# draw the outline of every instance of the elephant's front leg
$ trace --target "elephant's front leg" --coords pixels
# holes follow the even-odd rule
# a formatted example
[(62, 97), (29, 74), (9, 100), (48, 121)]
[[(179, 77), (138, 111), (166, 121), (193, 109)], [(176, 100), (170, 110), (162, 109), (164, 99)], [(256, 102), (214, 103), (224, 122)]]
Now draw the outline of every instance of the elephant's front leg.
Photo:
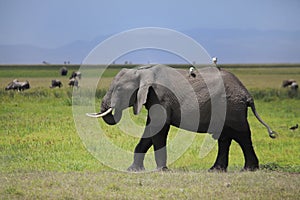
[(146, 127), (144, 131), (143, 135), (140, 141), (136, 147), (134, 153), (134, 161), (132, 165), (127, 169), (130, 171), (137, 171), (144, 170), (144, 163), (143, 165), (145, 155), (149, 148), (153, 145), (155, 153), (155, 160), (157, 165), (157, 169), (162, 170), (166, 169), (166, 162), (167, 158), (166, 145), (167, 137), (170, 126), (167, 122), (167, 117), (164, 109), (160, 106), (155, 106), (151, 108), (147, 118)]
[(166, 162), (167, 164), (167, 154), (166, 147), (167, 137), (170, 126), (171, 125), (165, 125), (158, 132), (157, 127), (146, 126), (143, 136), (140, 140), (140, 141), (135, 148), (134, 153), (134, 159), (133, 163), (128, 169), (128, 171), (140, 171), (145, 170), (144, 165), (144, 159), (145, 155), (149, 148), (153, 145), (154, 147), (155, 160), (157, 165), (157, 170), (163, 170), (167, 169)]
[(165, 125), (161, 130), (161, 131), (151, 138), (154, 146), (155, 159), (157, 166), (157, 170), (163, 170), (163, 171), (168, 169), (167, 166), (167, 147), (166, 149), (168, 130), (169, 132), (170, 126), (171, 125)]
[(135, 148), (134, 153), (134, 159), (133, 164), (126, 170), (131, 171), (141, 171), (145, 170), (144, 165), (144, 159), (145, 155), (148, 150), (152, 145), (152, 139), (151, 137), (145, 138), (145, 134), (144, 132), (142, 139), (141, 137), (140, 141)]
[(139, 142), (135, 148), (134, 153), (134, 160), (132, 164), (127, 170), (130, 171), (141, 171), (145, 170), (144, 165), (144, 159), (145, 155), (148, 150), (152, 145), (153, 144), (152, 141), (151, 129), (149, 125), (151, 120), (150, 121), (149, 113), (147, 119), (146, 123), (146, 127), (142, 136), (142, 137)]

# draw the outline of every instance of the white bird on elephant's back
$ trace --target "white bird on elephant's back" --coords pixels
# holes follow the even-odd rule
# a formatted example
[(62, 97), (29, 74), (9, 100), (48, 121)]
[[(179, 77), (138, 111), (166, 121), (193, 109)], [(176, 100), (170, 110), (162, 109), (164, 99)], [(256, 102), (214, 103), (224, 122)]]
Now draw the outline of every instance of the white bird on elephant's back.
[(196, 77), (195, 71), (195, 67), (193, 66), (192, 65), (189, 69), (189, 77)]
[(212, 60), (213, 64), (214, 62), (215, 67), (217, 67), (220, 71), (220, 67), (218, 66), (217, 65), (217, 61), (218, 61), (217, 57), (213, 57)]

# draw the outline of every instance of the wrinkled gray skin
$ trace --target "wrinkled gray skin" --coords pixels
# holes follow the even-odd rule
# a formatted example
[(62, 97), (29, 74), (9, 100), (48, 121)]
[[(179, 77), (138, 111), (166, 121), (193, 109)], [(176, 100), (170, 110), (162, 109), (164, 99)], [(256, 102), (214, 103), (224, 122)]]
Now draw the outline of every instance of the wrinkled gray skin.
[(26, 89), (29, 89), (30, 87), (30, 85), (28, 81), (22, 82), (21, 82), (17, 80), (13, 80), (13, 81), (9, 83), (5, 89), (6, 90), (15, 90), (22, 91)]
[[(211, 120), (211, 97), (207, 85), (214, 83), (218, 77), (212, 74), (212, 71), (203, 69), (195, 72), (196, 77), (189, 76), (188, 70), (182, 70), (164, 67), (159, 65), (151, 67), (143, 67), (136, 69), (124, 69), (119, 72), (114, 79), (107, 93), (103, 99), (99, 116), (104, 113), (103, 120), (108, 124), (113, 125), (119, 122), (122, 116), (122, 111), (129, 107), (133, 107), (134, 114), (139, 114), (143, 104), (148, 111), (148, 115), (145, 129), (142, 137), (134, 150), (134, 160), (132, 165), (127, 169), (130, 171), (137, 171), (144, 170), (144, 157), (148, 149), (153, 145), (155, 152), (155, 158), (158, 170), (166, 170), (167, 157), (166, 146), (168, 132), (171, 125), (184, 129), (196, 132), (203, 133), (208, 132), (208, 128)], [(223, 79), (226, 95), (218, 93), (218, 88), (215, 89), (216, 96), (220, 95), (220, 98), (226, 98), (227, 102), (226, 117), (224, 124), (221, 129), (220, 136), (211, 131), (212, 136), (218, 139), (218, 152), (216, 160), (210, 170), (215, 170), (226, 171), (228, 164), (228, 157), (230, 145), (233, 139), (241, 146), (245, 160), (244, 170), (254, 170), (259, 168), (258, 160), (252, 145), (250, 128), (247, 119), (247, 113), (248, 107), (251, 107), (253, 112), (257, 118), (268, 130), (270, 136), (273, 138), (275, 133), (259, 117), (255, 109), (253, 99), (247, 90), (239, 80), (232, 74), (222, 69), (219, 70), (215, 68)], [(112, 107), (113, 112), (105, 112)], [(216, 120), (216, 122), (221, 124), (224, 122)], [(206, 83), (202, 77), (206, 77)]]

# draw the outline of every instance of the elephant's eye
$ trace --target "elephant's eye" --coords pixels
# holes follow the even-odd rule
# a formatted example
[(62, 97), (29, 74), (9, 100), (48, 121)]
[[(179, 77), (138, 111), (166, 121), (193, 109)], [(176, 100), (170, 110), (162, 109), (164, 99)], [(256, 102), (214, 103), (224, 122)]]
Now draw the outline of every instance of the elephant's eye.
[(116, 91), (120, 91), (121, 89), (120, 85), (119, 87), (118, 85), (115, 89)]

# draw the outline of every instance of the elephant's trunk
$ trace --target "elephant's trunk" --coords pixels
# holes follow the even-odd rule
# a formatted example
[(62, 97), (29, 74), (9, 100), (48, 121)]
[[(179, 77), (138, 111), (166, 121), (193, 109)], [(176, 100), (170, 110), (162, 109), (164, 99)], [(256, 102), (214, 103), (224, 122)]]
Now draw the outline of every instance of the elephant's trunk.
[(118, 113), (112, 114), (112, 112), (110, 112), (110, 113), (102, 117), (105, 122), (109, 125), (113, 125), (117, 124), (120, 120), (122, 115), (122, 113)]
[[(102, 117), (105, 122), (110, 125), (114, 125), (118, 123), (120, 120), (122, 115), (122, 111), (119, 110), (119, 109), (112, 107), (111, 102), (111, 93), (109, 90), (108, 92), (104, 97), (101, 104), (101, 113), (108, 113)], [(114, 110), (114, 115), (113, 113)]]
[[(110, 104), (110, 98), (104, 97), (101, 106), (101, 113), (103, 113), (103, 115), (102, 117), (105, 122), (110, 125), (114, 125), (118, 123), (120, 120), (122, 115), (122, 111), (121, 111), (116, 108), (112, 108)], [(114, 110), (114, 115), (113, 113)]]
[[(112, 108), (110, 104), (111, 104), (109, 95), (107, 94), (103, 99), (101, 106), (100, 112), (98, 113), (87, 113), (87, 116), (97, 118), (102, 117), (105, 122), (110, 125), (114, 125), (118, 123), (120, 120), (122, 116), (122, 111), (114, 108)], [(114, 115), (113, 113), (114, 110)]]

